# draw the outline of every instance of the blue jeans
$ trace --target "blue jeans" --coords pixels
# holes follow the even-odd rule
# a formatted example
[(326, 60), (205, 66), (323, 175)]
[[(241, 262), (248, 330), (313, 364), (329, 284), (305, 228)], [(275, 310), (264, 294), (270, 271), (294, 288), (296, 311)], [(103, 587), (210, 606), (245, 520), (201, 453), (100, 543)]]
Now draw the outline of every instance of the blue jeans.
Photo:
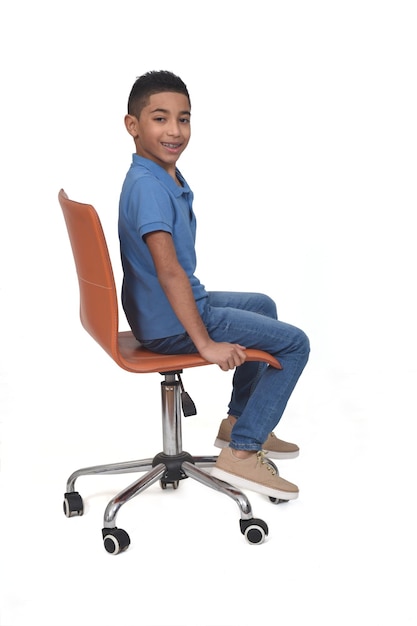
[[(235, 449), (244, 450), (261, 450), (269, 434), (277, 425), (298, 380), (308, 360), (309, 352), (309, 340), (303, 331), (293, 326), (278, 320), (276, 306), (272, 299), (263, 294), (230, 292), (210, 292), (202, 317), (210, 336), (214, 341), (238, 343), (248, 348), (260, 349), (268, 352), (279, 360), (283, 369), (278, 370), (264, 363), (247, 362), (235, 369), (232, 394), (229, 406), (229, 414), (238, 418), (233, 428), (230, 446)], [(188, 334), (184, 334), (156, 340), (142, 342), (145, 347), (160, 353), (189, 353), (197, 351)]]

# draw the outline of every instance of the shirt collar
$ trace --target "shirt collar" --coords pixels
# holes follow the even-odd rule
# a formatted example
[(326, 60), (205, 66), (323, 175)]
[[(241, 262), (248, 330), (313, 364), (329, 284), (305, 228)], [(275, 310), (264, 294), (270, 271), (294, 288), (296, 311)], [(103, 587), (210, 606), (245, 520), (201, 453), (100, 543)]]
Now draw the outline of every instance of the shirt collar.
[(139, 165), (145, 168), (153, 174), (157, 178), (177, 197), (181, 196), (184, 193), (190, 192), (190, 188), (179, 170), (176, 168), (177, 175), (182, 184), (182, 186), (177, 185), (171, 176), (166, 170), (153, 161), (144, 157), (141, 157), (135, 153), (132, 155), (133, 163)]

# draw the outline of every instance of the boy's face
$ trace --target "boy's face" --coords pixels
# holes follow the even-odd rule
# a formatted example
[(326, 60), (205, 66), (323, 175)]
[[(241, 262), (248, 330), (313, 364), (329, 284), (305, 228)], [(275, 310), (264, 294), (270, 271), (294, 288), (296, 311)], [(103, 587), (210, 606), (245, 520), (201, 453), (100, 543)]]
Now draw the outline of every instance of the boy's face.
[(162, 92), (151, 96), (148, 104), (142, 109), (139, 119), (129, 114), (125, 118), (126, 128), (134, 139), (137, 154), (155, 162), (166, 170), (169, 174), (175, 178), (175, 167), (178, 159), (187, 146), (189, 141), (191, 132), (190, 123), (190, 107), (188, 99), (185, 95), (173, 92)]

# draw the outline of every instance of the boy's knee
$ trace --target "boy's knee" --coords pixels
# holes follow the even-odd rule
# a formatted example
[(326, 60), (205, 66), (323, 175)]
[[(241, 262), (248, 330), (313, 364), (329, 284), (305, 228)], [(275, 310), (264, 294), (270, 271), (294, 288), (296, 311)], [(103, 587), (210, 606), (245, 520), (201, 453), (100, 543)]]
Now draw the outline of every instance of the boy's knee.
[(265, 294), (259, 294), (259, 298), (261, 303), (261, 313), (266, 316), (277, 320), (277, 308), (275, 303), (273, 299)]
[(309, 339), (305, 332), (297, 327), (293, 326), (290, 326), (291, 330), (290, 339), (288, 346), (288, 352), (294, 354), (301, 356), (305, 356), (307, 362), (310, 349), (310, 344)]
[(305, 332), (298, 328), (297, 345), (298, 350), (301, 354), (305, 354), (308, 359), (309, 352), (310, 354), (310, 342), (308, 337)]

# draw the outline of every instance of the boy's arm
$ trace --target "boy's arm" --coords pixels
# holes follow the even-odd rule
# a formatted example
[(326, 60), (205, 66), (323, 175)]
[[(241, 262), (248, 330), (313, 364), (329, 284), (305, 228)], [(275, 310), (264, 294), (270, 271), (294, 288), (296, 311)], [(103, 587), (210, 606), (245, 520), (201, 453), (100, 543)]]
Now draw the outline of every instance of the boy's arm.
[(226, 371), (242, 364), (246, 359), (245, 347), (239, 345), (225, 342), (214, 342), (210, 337), (198, 311), (189, 280), (181, 265), (179, 264), (171, 235), (163, 231), (157, 231), (147, 234), (145, 239), (153, 259), (159, 281), (175, 313), (196, 347), (199, 354), (209, 362), (217, 364), (222, 370)]

